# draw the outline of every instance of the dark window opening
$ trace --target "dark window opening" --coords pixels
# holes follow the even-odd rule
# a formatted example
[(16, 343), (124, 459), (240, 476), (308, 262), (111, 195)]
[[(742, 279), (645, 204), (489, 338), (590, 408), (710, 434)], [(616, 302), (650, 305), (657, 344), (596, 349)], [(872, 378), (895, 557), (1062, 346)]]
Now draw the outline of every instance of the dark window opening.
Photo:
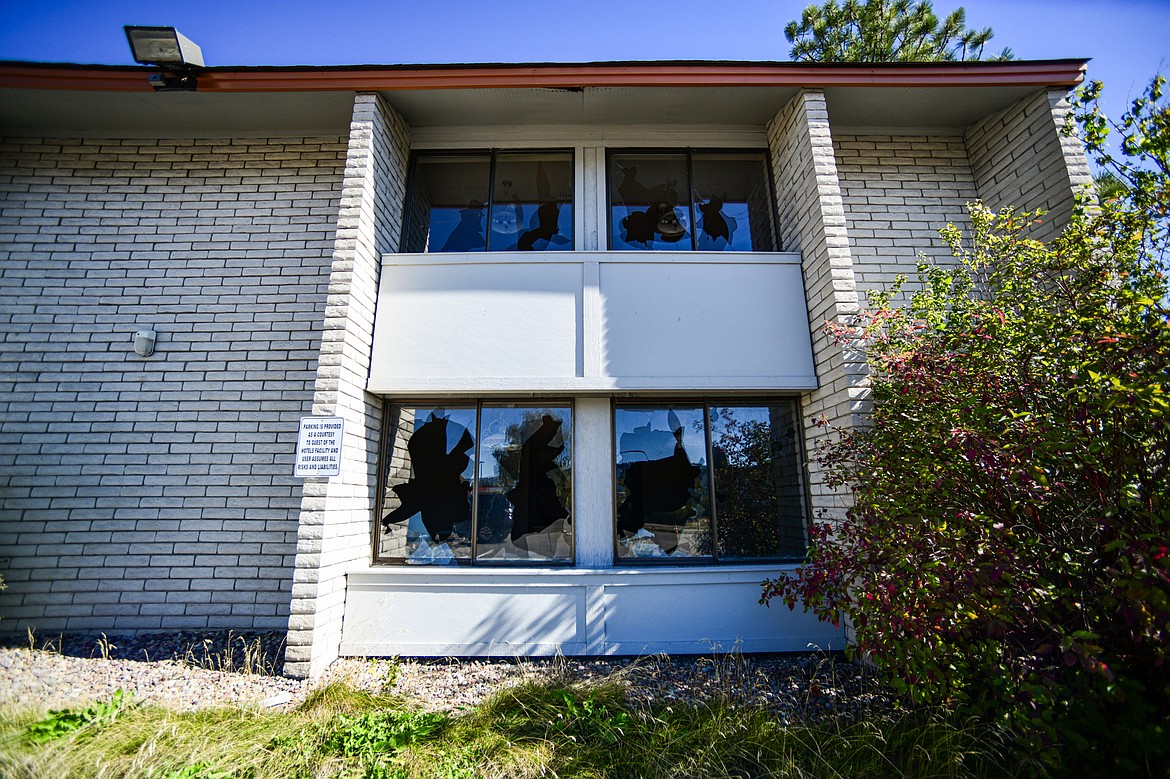
[(768, 161), (763, 151), (678, 151), (618, 151), (608, 154), (607, 167), (610, 207), (610, 248), (616, 250), (713, 251), (777, 251)]
[(375, 557), (382, 561), (413, 564), (572, 563), (572, 410), (567, 404), (527, 405), (497, 403), (450, 403), (439, 405), (389, 404), (382, 458), (382, 484)]
[(803, 487), (798, 410), (794, 400), (764, 402), (650, 404), (625, 402), (614, 407), (616, 467), (615, 534), (617, 559), (622, 562), (679, 560), (729, 562), (801, 558), (806, 550), (807, 508)]
[(573, 155), (566, 151), (497, 151), (469, 153), (419, 153), (414, 156), (407, 200), (402, 252), (567, 251), (573, 248)]

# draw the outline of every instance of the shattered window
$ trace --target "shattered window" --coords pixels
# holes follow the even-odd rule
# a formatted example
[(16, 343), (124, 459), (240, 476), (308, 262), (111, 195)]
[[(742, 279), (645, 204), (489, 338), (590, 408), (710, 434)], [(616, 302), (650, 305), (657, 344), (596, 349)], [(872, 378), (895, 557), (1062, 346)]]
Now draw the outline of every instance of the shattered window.
[(711, 405), (709, 409), (714, 505), (718, 526), (717, 552), (721, 560), (732, 560), (771, 557), (802, 557), (806, 546), (806, 503), (803, 488), (803, 464), (800, 446), (799, 419), (794, 401), (756, 405)]
[(801, 557), (806, 543), (806, 512), (797, 410), (792, 400), (766, 402), (673, 404), (617, 404), (614, 414), (616, 464), (615, 525), (617, 558), (623, 562), (682, 560), (735, 562)]
[(388, 407), (388, 428), (383, 456), (383, 483), (377, 551), (380, 559), (411, 564), (457, 564), (507, 562), (571, 563), (572, 559), (571, 489), (572, 479), (571, 448), (572, 414), (569, 404), (528, 405), (497, 403), (432, 406), (394, 404)]
[(617, 496), (616, 523), (619, 540), (618, 551), (621, 558), (711, 557), (712, 551), (710, 495), (708, 488), (704, 414), (702, 407), (664, 406), (618, 407), (615, 412)]
[(573, 249), (573, 153), (565, 151), (472, 152), (468, 153), (420, 153), (415, 156), (411, 172), (402, 252), (568, 251)]
[(616, 151), (608, 155), (610, 214), (610, 248), (616, 250), (713, 251), (777, 251), (767, 157), (763, 151), (715, 151), (681, 150), (668, 152)]

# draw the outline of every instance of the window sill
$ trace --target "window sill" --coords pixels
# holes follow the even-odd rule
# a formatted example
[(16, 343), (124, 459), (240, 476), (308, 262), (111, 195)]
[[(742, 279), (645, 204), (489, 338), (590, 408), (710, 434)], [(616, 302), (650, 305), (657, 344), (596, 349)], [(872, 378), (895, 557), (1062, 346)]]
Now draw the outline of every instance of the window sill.
[(793, 571), (801, 565), (799, 561), (722, 564), (623, 564), (612, 567), (505, 566), (436, 566), (385, 564), (372, 564), (348, 571), (347, 576), (350, 585), (376, 584), (380, 582), (418, 578), (450, 579), (471, 581), (481, 579), (488, 581), (524, 581), (535, 578), (542, 583), (552, 580), (575, 581), (597, 579), (599, 583), (613, 583), (640, 578), (675, 577), (691, 580), (709, 578), (722, 580), (730, 578), (759, 581), (784, 571)]

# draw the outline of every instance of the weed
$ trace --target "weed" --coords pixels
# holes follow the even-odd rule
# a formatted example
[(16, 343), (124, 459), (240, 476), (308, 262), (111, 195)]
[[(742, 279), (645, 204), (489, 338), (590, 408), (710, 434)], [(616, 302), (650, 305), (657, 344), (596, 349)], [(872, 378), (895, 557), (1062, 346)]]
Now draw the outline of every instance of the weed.
[(27, 738), (36, 743), (44, 743), (56, 740), (87, 726), (96, 726), (111, 722), (121, 713), (124, 705), (124, 694), (122, 689), (117, 689), (109, 702), (97, 702), (80, 711), (73, 711), (68, 709), (58, 710), (51, 710), (45, 718), (28, 726), (27, 731)]
[(785, 724), (777, 714), (717, 697), (700, 705), (627, 705), (625, 683), (613, 675), (594, 683), (573, 683), (568, 677), (522, 683), (497, 693), (482, 704), (459, 714), (429, 714), (406, 709), (396, 697), (363, 691), (339, 681), (316, 690), (302, 705), (285, 712), (230, 708), (178, 713), (147, 705), (127, 707), (116, 718), (86, 732), (86, 737), (34, 742), (24, 737), (30, 718), (0, 708), (0, 775), (26, 779), (122, 777), (130, 779), (533, 779), (556, 776), (589, 779), (709, 779), (785, 777), (796, 779), (839, 779), (846, 776), (910, 779), (962, 779), (1027, 774), (1030, 766), (1007, 761), (1011, 744), (995, 729), (922, 714), (875, 715), (856, 721), (822, 718), (811, 724)]
[(383, 710), (364, 713), (355, 717), (339, 715), (335, 729), (325, 739), (324, 743), (327, 748), (345, 756), (360, 757), (372, 762), (383, 756), (391, 755), (413, 744), (431, 739), (448, 722), (445, 714), (391, 710)]
[(232, 772), (216, 768), (211, 764), (206, 762), (193, 763), (162, 773), (148, 772), (145, 779), (239, 779), (239, 775)]
[(380, 677), (380, 687), (383, 692), (388, 692), (396, 685), (401, 668), (401, 662), (399, 656), (395, 656), (387, 660), (380, 661), (372, 657), (369, 661), (370, 670)]
[(28, 647), (30, 651), (40, 651), (61, 654), (63, 638), (60, 634), (54, 639), (41, 639), (38, 647), (38, 639), (33, 628), (29, 627), (27, 630)]
[(103, 660), (109, 660), (111, 650), (118, 649), (117, 645), (111, 643), (104, 632), (103, 632), (100, 639), (97, 641), (96, 646)]
[(184, 663), (193, 667), (217, 671), (236, 673), (275, 676), (280, 674), (283, 653), (284, 641), (272, 654), (266, 653), (261, 637), (256, 637), (251, 640), (229, 631), (225, 648), (215, 651), (212, 638), (204, 639), (198, 651), (193, 647), (189, 648), (182, 659)]
[(553, 722), (553, 731), (567, 734), (570, 739), (596, 737), (606, 744), (615, 744), (624, 733), (624, 729), (630, 724), (630, 717), (624, 710), (613, 711), (604, 703), (597, 699), (597, 689), (590, 689), (586, 696), (580, 697), (570, 690), (558, 690), (553, 692), (554, 698), (559, 698), (564, 707), (564, 712), (557, 715), (557, 720)]
[(336, 680), (311, 691), (298, 707), (298, 711), (309, 714), (323, 714), (329, 716), (341, 714), (352, 715), (383, 708), (399, 708), (402, 704), (402, 698), (388, 694), (376, 694), (354, 687), (342, 680)]

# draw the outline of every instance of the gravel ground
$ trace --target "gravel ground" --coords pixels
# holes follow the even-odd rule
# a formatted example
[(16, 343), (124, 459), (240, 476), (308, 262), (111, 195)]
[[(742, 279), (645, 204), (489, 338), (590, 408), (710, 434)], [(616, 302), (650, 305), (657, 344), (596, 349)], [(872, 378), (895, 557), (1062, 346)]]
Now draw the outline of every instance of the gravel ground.
[[(341, 659), (332, 665), (322, 681), (344, 678), (352, 684), (371, 690), (389, 689), (430, 710), (472, 707), (500, 688), (528, 679), (555, 678), (562, 682), (617, 676), (626, 684), (630, 702), (667, 704), (700, 701), (725, 696), (738, 705), (766, 707), (788, 721), (885, 711), (895, 707), (894, 697), (860, 667), (825, 654), (787, 654), (783, 655), (725, 655), (592, 659), (567, 658), (506, 660), (462, 659)], [(36, 639), (33, 649), (25, 642), (0, 645), (0, 704), (32, 704), (48, 708), (76, 707), (108, 698), (119, 688), (133, 694), (133, 700), (185, 710), (224, 705), (291, 707), (300, 702), (318, 683), (280, 677), (283, 654), (283, 633), (245, 634), (230, 632), (186, 632), (135, 636), (67, 635)]]

